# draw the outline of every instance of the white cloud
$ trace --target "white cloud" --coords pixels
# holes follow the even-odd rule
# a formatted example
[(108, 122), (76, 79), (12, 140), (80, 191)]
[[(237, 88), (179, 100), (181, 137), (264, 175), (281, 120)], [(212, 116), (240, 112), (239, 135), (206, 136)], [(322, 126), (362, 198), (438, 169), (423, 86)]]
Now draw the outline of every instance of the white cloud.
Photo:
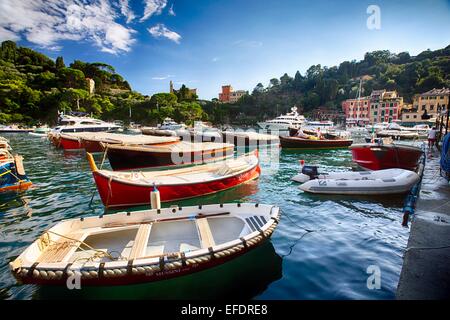
[(173, 3), (169, 9), (168, 14), (172, 16), (176, 16), (176, 12), (175, 14), (173, 7)]
[(129, 4), (129, 0), (119, 0), (119, 2), (121, 14), (127, 18), (126, 22), (129, 23), (135, 19), (136, 17), (133, 11), (130, 9)]
[(163, 9), (165, 8), (167, 4), (167, 0), (144, 0), (145, 6), (144, 10), (144, 14), (142, 18), (139, 20), (142, 22), (146, 20), (152, 16), (153, 15), (157, 15), (161, 14)]
[(148, 29), (147, 29), (151, 35), (155, 38), (159, 38), (164, 37), (179, 44), (182, 37), (177, 33), (168, 29), (164, 24), (158, 24)]
[(157, 77), (152, 77), (152, 80), (165, 80), (169, 78), (174, 77), (173, 75), (165, 75), (167, 76)]
[(0, 42), (2, 42), (8, 40), (17, 41), (21, 38), (13, 32), (6, 29), (0, 26)]
[(133, 39), (134, 30), (123, 26), (115, 21), (119, 16), (108, 0), (22, 0), (0, 0), (0, 30), (10, 30), (18, 37), (23, 36), (30, 42), (49, 49), (60, 49), (58, 42), (64, 40), (72, 40), (79, 41), (84, 40), (92, 42), (104, 52), (115, 54), (130, 51), (135, 39)]
[(260, 41), (250, 40), (240, 40), (233, 42), (233, 44), (231, 45), (243, 48), (257, 48), (262, 46), (264, 44)]

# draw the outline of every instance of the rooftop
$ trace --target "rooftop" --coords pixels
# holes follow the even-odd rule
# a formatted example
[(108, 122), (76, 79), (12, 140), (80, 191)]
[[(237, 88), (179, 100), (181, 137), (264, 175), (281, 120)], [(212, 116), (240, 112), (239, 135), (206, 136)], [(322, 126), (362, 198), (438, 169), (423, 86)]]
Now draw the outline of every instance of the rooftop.
[(445, 87), (441, 89), (439, 89), (433, 88), (433, 89), (427, 92), (421, 94), (420, 96), (429, 96), (446, 95), (450, 95), (450, 89)]

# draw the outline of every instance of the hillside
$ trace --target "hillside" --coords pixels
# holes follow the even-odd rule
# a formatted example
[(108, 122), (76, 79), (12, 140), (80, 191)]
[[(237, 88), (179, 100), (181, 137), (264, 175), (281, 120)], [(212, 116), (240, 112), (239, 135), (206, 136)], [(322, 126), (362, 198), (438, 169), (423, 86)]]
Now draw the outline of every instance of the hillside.
[[(342, 100), (356, 97), (360, 77), (364, 77), (363, 94), (369, 95), (373, 89), (397, 90), (404, 98), (405, 102), (410, 102), (414, 94), (424, 92), (434, 88), (450, 87), (450, 45), (443, 49), (433, 51), (427, 50), (413, 57), (406, 52), (395, 54), (385, 50), (366, 53), (362, 61), (344, 61), (339, 66), (325, 67), (318, 65), (311, 66), (303, 76), (298, 70), (293, 77), (285, 74), (279, 78), (270, 79), (267, 88), (260, 82), (250, 94), (243, 97), (235, 104), (223, 104), (216, 101), (198, 101), (185, 85), (173, 93), (159, 93), (149, 97), (132, 90), (128, 82), (115, 71), (114, 67), (100, 62), (89, 63), (76, 60), (66, 66), (62, 57), (58, 57), (55, 61), (40, 53), (25, 47), (20, 47), (11, 41), (4, 41), (0, 48), (0, 124), (15, 123), (35, 124), (39, 122), (54, 124), (58, 110), (75, 110), (91, 113), (96, 117), (108, 120), (121, 120), (153, 125), (167, 117), (190, 124), (196, 120), (209, 120), (215, 123), (252, 124), (260, 120), (274, 117), (296, 105), (307, 115), (320, 106), (326, 106), (339, 111)], [(86, 78), (94, 79), (95, 83), (95, 92), (90, 94)]]
[[(191, 122), (207, 118), (198, 103), (193, 102), (196, 98), (189, 95), (189, 89), (183, 85), (181, 89), (174, 94), (160, 94), (149, 97), (131, 90), (129, 83), (115, 71), (114, 67), (101, 62), (89, 63), (76, 60), (66, 67), (62, 57), (58, 57), (55, 61), (40, 53), (25, 47), (18, 47), (13, 41), (6, 41), (1, 44), (0, 51), (0, 124), (19, 123), (29, 124), (46, 123), (54, 124), (57, 118), (57, 111), (78, 111), (92, 113), (93, 116), (107, 120), (115, 120), (134, 121), (145, 124), (154, 124), (165, 117), (169, 116), (181, 121)], [(95, 91), (90, 93), (87, 78), (95, 81)], [(132, 115), (130, 119), (130, 109)]]
[(407, 51), (395, 54), (385, 50), (366, 53), (364, 59), (360, 61), (344, 61), (338, 66), (324, 67), (319, 64), (311, 66), (303, 76), (298, 70), (293, 78), (286, 73), (279, 78), (272, 78), (266, 88), (261, 82), (255, 87), (251, 94), (243, 97), (235, 104), (221, 104), (216, 101), (207, 104), (205, 108), (214, 122), (231, 121), (238, 119), (250, 123), (263, 119), (274, 117), (289, 110), (293, 105), (297, 105), (306, 115), (319, 106), (326, 106), (332, 109), (338, 110), (343, 100), (356, 97), (359, 83), (359, 78), (363, 76), (363, 95), (370, 95), (371, 91), (375, 89), (397, 90), (407, 103), (411, 101), (414, 94), (425, 92), (434, 88), (450, 87), (450, 45), (445, 48), (433, 51), (427, 50), (412, 58)]

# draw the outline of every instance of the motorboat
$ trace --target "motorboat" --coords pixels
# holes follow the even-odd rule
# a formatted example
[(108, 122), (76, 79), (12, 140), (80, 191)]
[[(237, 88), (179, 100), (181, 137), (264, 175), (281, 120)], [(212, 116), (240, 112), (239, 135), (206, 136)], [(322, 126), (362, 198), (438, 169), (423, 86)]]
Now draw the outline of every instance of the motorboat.
[(390, 144), (374, 143), (366, 143), (364, 144), (353, 144), (350, 148), (352, 155), (352, 160), (360, 166), (366, 169), (375, 170), (398, 168), (409, 170), (416, 170), (423, 152), (423, 150), (419, 147), (395, 143)]
[(303, 127), (301, 128), (305, 130), (310, 130), (319, 131), (324, 133), (335, 129), (335, 126), (333, 122), (328, 120), (326, 121), (307, 121)]
[(301, 190), (311, 193), (326, 194), (357, 195), (373, 195), (402, 194), (407, 193), (420, 179), (417, 173), (409, 170), (401, 169), (384, 169), (384, 170), (352, 172), (338, 172), (319, 174), (312, 179), (307, 181), (300, 186)]
[(262, 122), (258, 122), (258, 126), (264, 129), (274, 131), (285, 131), (289, 130), (289, 127), (300, 127), (306, 122), (305, 117), (297, 113), (297, 107), (292, 107), (291, 112), (284, 114), (286, 115), (281, 115), (274, 119)]
[(101, 120), (86, 116), (74, 115), (69, 115), (61, 114), (59, 117), (58, 126), (52, 129), (50, 133), (57, 134), (73, 132), (93, 132), (112, 131), (116, 131), (122, 127), (118, 124), (106, 122)]
[(302, 137), (298, 136), (280, 136), (280, 144), (282, 148), (291, 149), (326, 149), (347, 148), (352, 144), (353, 140), (344, 138), (335, 137), (331, 138), (320, 138), (316, 136), (304, 134)]
[(167, 170), (139, 172), (134, 171), (130, 172), (103, 170), (98, 169), (91, 154), (87, 154), (101, 200), (106, 207), (124, 207), (151, 204), (150, 196), (153, 189), (157, 188), (160, 194), (160, 201), (165, 202), (190, 198), (211, 194), (238, 186), (259, 177), (260, 171), (257, 151), (232, 159), (185, 168)]
[(280, 209), (273, 205), (249, 203), (229, 203), (158, 209), (130, 212), (123, 212), (99, 216), (84, 217), (62, 221), (46, 231), (9, 264), (9, 268), (16, 279), (22, 283), (44, 285), (58, 285), (65, 286), (68, 282), (77, 280), (84, 286), (123, 285), (137, 284), (179, 277), (221, 265), (252, 250), (270, 238), (280, 220)]
[(163, 130), (178, 130), (186, 128), (187, 127), (183, 124), (179, 124), (177, 123), (172, 119), (168, 117), (164, 119), (162, 124), (158, 127), (158, 129)]

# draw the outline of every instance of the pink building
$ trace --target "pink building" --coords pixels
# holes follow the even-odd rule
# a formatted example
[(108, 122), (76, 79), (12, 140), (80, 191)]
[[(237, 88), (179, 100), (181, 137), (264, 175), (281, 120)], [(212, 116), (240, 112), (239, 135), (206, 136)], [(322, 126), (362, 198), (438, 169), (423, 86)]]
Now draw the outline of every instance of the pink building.
[(348, 99), (342, 102), (342, 108), (345, 114), (346, 120), (348, 124), (352, 123), (355, 124), (368, 124), (370, 121), (370, 97), (362, 97), (359, 99)]

